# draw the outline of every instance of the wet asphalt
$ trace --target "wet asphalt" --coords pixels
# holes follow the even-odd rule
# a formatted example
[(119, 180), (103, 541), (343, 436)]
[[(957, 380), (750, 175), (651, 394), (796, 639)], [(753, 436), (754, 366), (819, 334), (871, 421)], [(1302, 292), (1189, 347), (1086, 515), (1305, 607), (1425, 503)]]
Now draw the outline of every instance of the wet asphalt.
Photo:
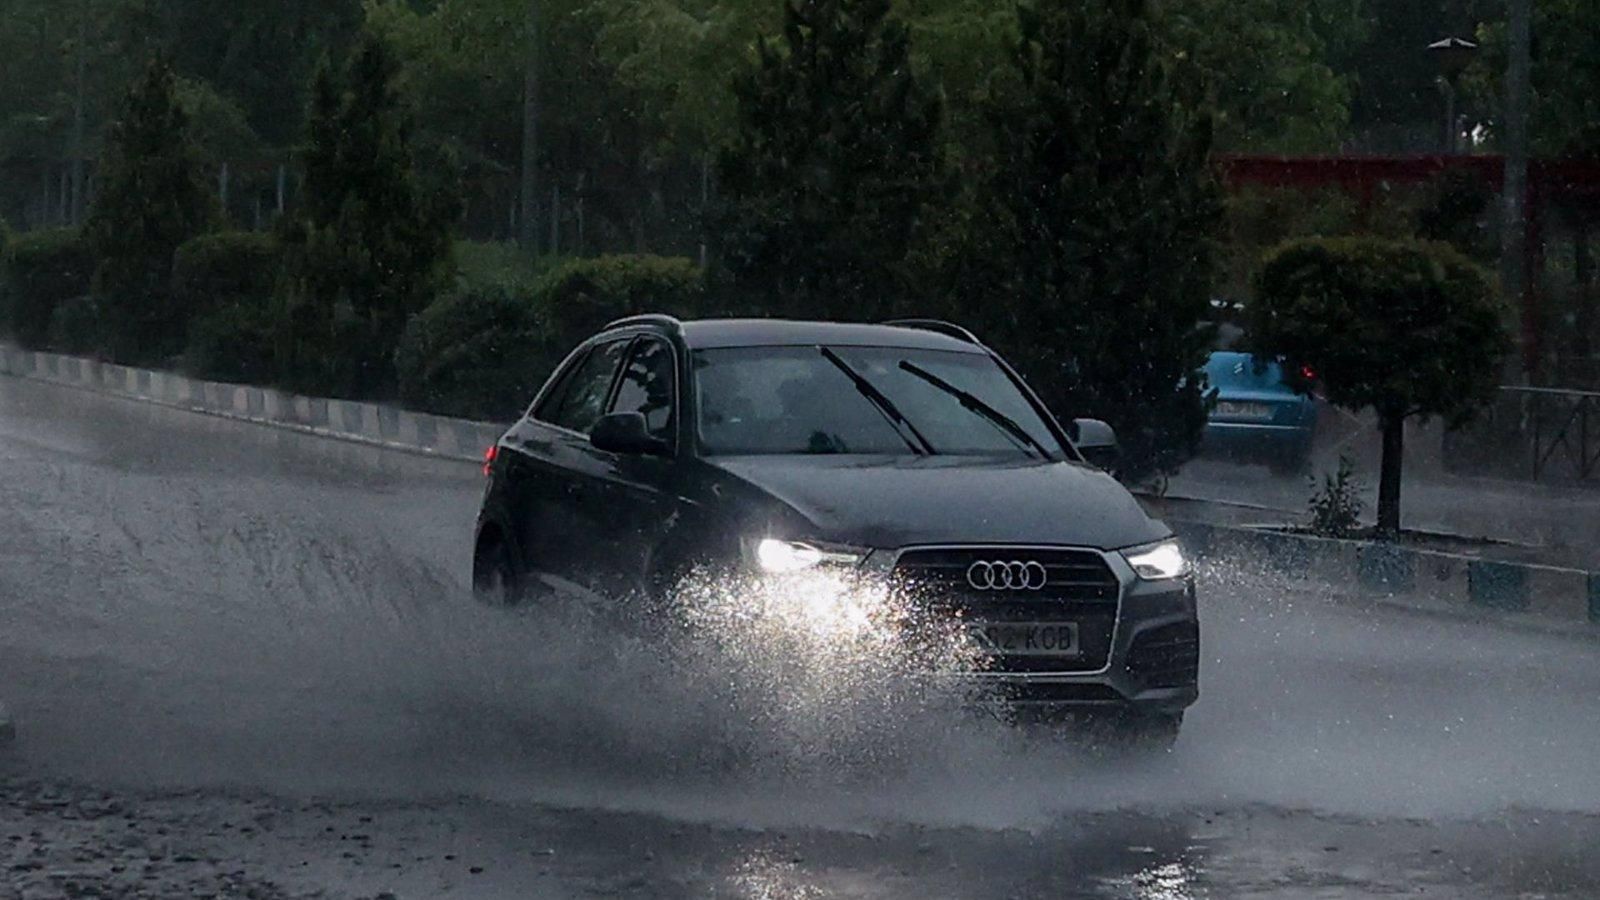
[[(613, 646), (593, 623), (483, 610), (465, 596), (471, 520), (482, 484), (473, 467), (297, 435), (4, 378), (0, 382), (0, 699), (17, 719), (18, 739), (0, 752), (0, 897), (106, 896), (697, 897), (1596, 897), (1600, 883), (1600, 642), (1334, 602), (1334, 593), (1293, 590), (1242, 563), (1203, 572), (1203, 693), (1171, 755), (1102, 759), (1067, 742), (928, 707), (895, 711), (832, 692), (751, 692), (751, 668), (702, 671), (701, 680), (672, 685), (647, 648)], [(851, 701), (823, 709), (807, 696)]]

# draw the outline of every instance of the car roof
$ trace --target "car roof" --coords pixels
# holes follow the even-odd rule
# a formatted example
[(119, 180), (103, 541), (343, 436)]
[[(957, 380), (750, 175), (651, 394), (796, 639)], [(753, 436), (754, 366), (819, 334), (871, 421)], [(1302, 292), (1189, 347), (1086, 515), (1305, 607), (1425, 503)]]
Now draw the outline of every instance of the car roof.
[(682, 322), (681, 336), (690, 350), (771, 346), (808, 346), (813, 345), (883, 347), (948, 351), (981, 354), (987, 351), (979, 345), (934, 331), (913, 327), (773, 319), (713, 319)]

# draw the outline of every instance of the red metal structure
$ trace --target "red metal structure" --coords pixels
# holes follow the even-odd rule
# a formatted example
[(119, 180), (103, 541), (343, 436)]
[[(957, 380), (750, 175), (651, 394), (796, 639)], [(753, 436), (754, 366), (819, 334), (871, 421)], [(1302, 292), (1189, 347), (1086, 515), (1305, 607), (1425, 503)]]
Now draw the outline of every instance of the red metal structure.
[[(1427, 183), (1447, 172), (1464, 171), (1473, 174), (1494, 192), (1503, 190), (1506, 160), (1499, 155), (1428, 155), (1385, 157), (1291, 157), (1225, 156), (1218, 159), (1222, 177), (1228, 186), (1256, 185), (1303, 188), (1335, 185), (1357, 196), (1365, 216), (1381, 185)], [(1532, 160), (1529, 165), (1528, 194), (1525, 217), (1526, 287), (1521, 303), (1523, 366), (1530, 374), (1536, 370), (1540, 349), (1539, 318), (1539, 275), (1543, 269), (1543, 220), (1549, 200), (1555, 196), (1586, 197), (1600, 205), (1600, 163), (1563, 160)]]

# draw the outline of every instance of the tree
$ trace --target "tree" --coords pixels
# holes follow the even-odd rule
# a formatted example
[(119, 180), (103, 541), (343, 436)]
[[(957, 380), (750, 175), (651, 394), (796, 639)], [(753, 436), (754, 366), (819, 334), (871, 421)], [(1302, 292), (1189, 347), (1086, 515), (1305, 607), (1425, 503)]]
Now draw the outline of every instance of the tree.
[(1414, 417), (1442, 416), (1451, 427), (1459, 425), (1493, 396), (1501, 370), (1499, 361), (1510, 345), (1501, 310), (1487, 274), (1447, 244), (1359, 237), (1291, 242), (1269, 256), (1257, 278), (1254, 301), (1247, 308), (1247, 344), (1256, 355), (1284, 357), (1286, 371), (1297, 372), (1308, 366), (1330, 402), (1352, 410), (1374, 408), (1381, 424), (1383, 444), (1378, 511), (1378, 530), (1391, 534), (1399, 531), (1404, 422)]
[(957, 311), (1012, 357), (1057, 413), (1105, 419), (1117, 429), (1123, 448), (1122, 475), (1131, 478), (1172, 470), (1196, 450), (1209, 403), (1199, 370), (1207, 357), (1209, 335), (1198, 323), (1207, 314), (1215, 262), (1212, 236), (1220, 229), (1221, 207), (1209, 166), (1211, 131), (1199, 79), (1191, 72), (1176, 73), (1158, 48), (1153, 12), (1145, 0), (1115, 0), (1105, 5), (1045, 0), (1019, 9), (1020, 37), (1011, 54), (1021, 88), (993, 99), (990, 111), (995, 153), (963, 250), (954, 254), (945, 280), (958, 293)]
[(158, 362), (182, 349), (186, 312), (173, 301), (170, 285), (174, 253), (181, 244), (205, 230), (215, 218), (215, 208), (190, 137), (188, 116), (178, 101), (172, 68), (158, 57), (128, 94), (120, 118), (110, 126), (100, 177), (100, 188), (86, 226), (85, 240), (98, 261), (94, 289), (104, 312), (109, 348), (117, 360), (135, 364)]
[(1345, 11), (1356, 7), (1347, 0), (1190, 0), (1164, 5), (1161, 26), (1170, 54), (1189, 57), (1214, 90), (1218, 147), (1235, 151), (1298, 153), (1327, 152), (1348, 130), (1353, 76), (1336, 71), (1330, 64), (1332, 53), (1354, 40), (1360, 25)]
[(727, 77), (730, 60), (745, 64), (754, 61), (760, 33), (779, 24), (780, 3), (739, 0), (589, 0), (583, 14), (596, 22), (597, 46), (624, 84), (636, 91), (648, 113), (659, 120), (662, 133), (685, 153), (705, 155), (731, 140), (738, 124), (733, 81)]
[(889, 0), (787, 0), (781, 42), (762, 41), (757, 64), (737, 81), (739, 132), (719, 160), (723, 205), (715, 219), (720, 263), (740, 291), (781, 314), (869, 320), (899, 308), (907, 301), (905, 262), (926, 208), (942, 196), (945, 180), (939, 136), (941, 102), (911, 71), (906, 27), (888, 17)]
[(281, 231), (286, 268), (278, 299), (280, 308), (277, 356), (282, 375), (292, 388), (366, 397), (393, 391), (393, 355), (408, 318), (423, 308), (440, 284), (448, 257), (451, 208), (444, 198), (422, 190), (412, 160), (410, 123), (394, 87), (397, 64), (382, 41), (369, 35), (360, 43), (341, 73), (324, 64), (314, 80), (305, 154), (303, 202)]
[[(1531, 75), (1533, 97), (1529, 113), (1530, 148), (1535, 156), (1600, 156), (1600, 51), (1600, 12), (1590, 0), (1542, 0), (1533, 6), (1531, 28), (1536, 40)], [(1464, 78), (1465, 91), (1474, 106), (1484, 111), (1492, 138), (1496, 143), (1503, 139), (1503, 110), (1508, 59), (1508, 39), (1505, 4), (1497, 4), (1478, 28), (1476, 36), (1484, 49)]]

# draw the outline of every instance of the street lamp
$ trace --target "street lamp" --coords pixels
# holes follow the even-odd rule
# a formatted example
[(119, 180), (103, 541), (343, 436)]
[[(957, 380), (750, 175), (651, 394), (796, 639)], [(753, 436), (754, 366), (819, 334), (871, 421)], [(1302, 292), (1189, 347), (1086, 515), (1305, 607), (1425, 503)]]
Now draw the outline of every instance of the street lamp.
[(1470, 65), (1479, 48), (1476, 43), (1461, 38), (1447, 37), (1428, 45), (1428, 51), (1436, 61), (1440, 74), (1438, 82), (1445, 97), (1446, 109), (1444, 139), (1444, 153), (1454, 154), (1457, 148), (1456, 101), (1457, 85), (1461, 76)]

